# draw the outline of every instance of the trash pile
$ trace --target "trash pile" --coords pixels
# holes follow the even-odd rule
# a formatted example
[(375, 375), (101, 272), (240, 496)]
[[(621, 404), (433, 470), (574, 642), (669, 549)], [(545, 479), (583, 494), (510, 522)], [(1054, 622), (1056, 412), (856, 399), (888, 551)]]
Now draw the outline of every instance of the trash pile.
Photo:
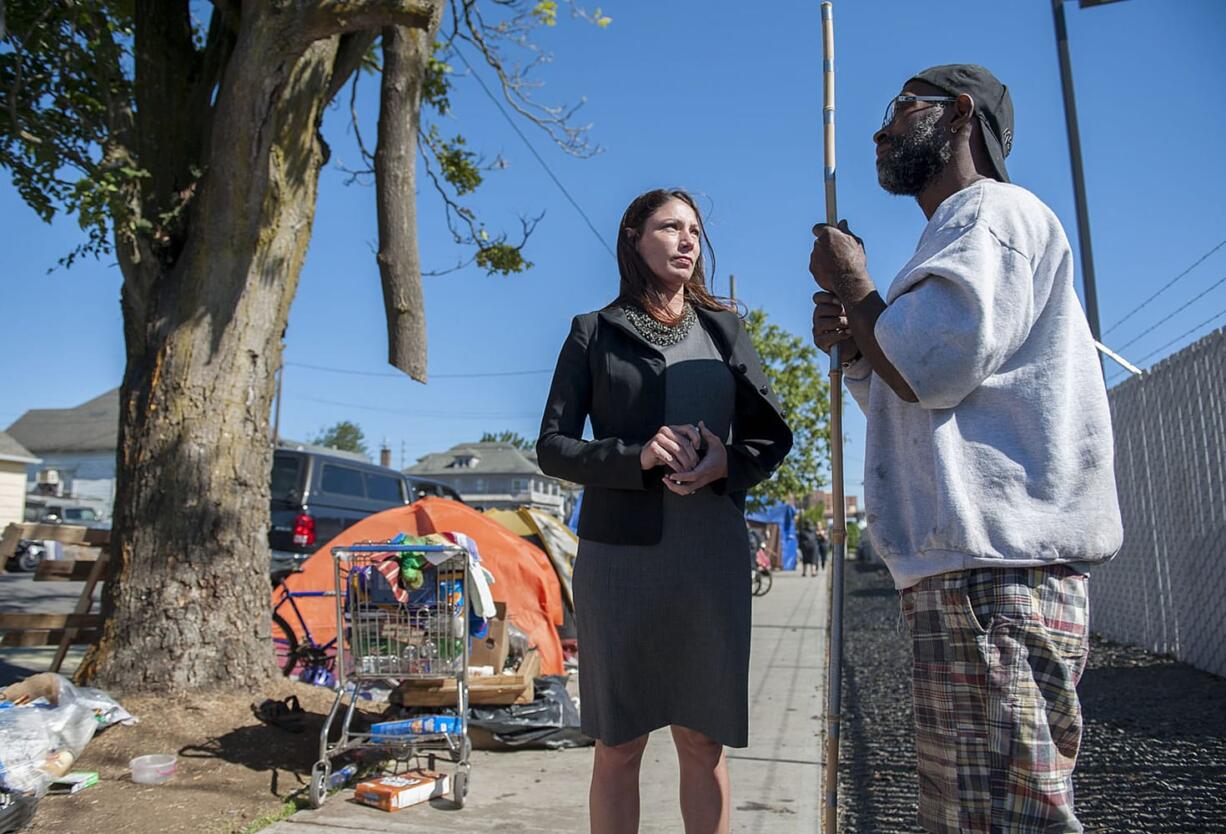
[(0, 831), (16, 830), (32, 816), (34, 804), (53, 788), (71, 794), (97, 781), (96, 774), (72, 772), (72, 767), (96, 732), (117, 723), (132, 725), (137, 721), (103, 690), (74, 686), (66, 677), (52, 673), (42, 673), (30, 677), (0, 692)]

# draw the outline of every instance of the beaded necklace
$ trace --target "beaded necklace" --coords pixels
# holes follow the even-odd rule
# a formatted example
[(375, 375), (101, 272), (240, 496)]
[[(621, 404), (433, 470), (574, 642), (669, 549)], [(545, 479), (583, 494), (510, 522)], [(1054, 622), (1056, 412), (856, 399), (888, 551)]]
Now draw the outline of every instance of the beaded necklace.
[(635, 330), (647, 341), (654, 345), (665, 347), (677, 344), (686, 338), (696, 320), (696, 315), (692, 306), (686, 302), (681, 319), (675, 326), (666, 325), (639, 308), (631, 305), (622, 305), (622, 309)]

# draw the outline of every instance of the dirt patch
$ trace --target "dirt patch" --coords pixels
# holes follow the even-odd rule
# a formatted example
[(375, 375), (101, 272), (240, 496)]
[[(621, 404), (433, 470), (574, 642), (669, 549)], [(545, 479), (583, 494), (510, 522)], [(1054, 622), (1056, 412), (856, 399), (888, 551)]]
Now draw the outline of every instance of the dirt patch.
[[(146, 834), (180, 832), (229, 834), (244, 831), (257, 820), (275, 817), (289, 799), (305, 796), (311, 768), (318, 758), (319, 731), (335, 697), (330, 690), (278, 679), (259, 693), (230, 693), (174, 699), (145, 696), (120, 698), (121, 704), (141, 722), (133, 727), (115, 726), (104, 731), (89, 744), (73, 770), (98, 771), (100, 783), (72, 796), (46, 796), (40, 803), (30, 832), (52, 834)], [(297, 694), (306, 713), (303, 732), (294, 734), (265, 724), (255, 718), (250, 707), (253, 700), (284, 697)], [(155, 787), (132, 783), (127, 764), (133, 757), (149, 753), (172, 753), (178, 756), (178, 772), (170, 782)]]

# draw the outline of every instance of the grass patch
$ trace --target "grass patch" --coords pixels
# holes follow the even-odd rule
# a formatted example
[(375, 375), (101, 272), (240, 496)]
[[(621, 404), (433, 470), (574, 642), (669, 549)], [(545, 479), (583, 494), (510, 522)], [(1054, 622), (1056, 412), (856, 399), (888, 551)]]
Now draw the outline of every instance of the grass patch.
[(284, 802), (280, 808), (269, 812), (259, 817), (240, 830), (237, 834), (254, 834), (282, 820), (289, 818), (298, 811), (309, 806), (307, 802), (297, 799), (291, 799)]

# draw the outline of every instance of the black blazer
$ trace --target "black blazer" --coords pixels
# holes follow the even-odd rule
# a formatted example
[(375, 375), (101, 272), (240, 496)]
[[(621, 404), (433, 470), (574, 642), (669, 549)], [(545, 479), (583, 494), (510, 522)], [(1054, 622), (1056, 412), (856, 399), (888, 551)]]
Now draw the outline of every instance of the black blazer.
[[(537, 444), (538, 463), (544, 473), (585, 486), (578, 531), (581, 538), (612, 544), (656, 544), (663, 534), (663, 466), (644, 472), (639, 461), (642, 448), (665, 422), (665, 359), (662, 353), (640, 336), (618, 306), (575, 317), (559, 356)], [(770, 475), (791, 449), (792, 435), (768, 383), (756, 351), (737, 314), (696, 308), (698, 323), (706, 329), (737, 380), (731, 442), (728, 446), (728, 475), (710, 485), (717, 493), (727, 494), (742, 511), (747, 490)], [(594, 440), (582, 440), (585, 420), (591, 417)]]

